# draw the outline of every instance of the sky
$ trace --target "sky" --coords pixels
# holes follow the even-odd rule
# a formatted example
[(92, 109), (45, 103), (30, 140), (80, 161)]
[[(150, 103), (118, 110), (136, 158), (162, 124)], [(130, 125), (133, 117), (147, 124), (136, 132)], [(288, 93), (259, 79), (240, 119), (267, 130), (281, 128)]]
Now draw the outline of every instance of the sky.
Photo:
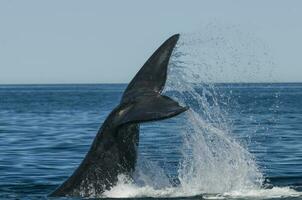
[(171, 35), (177, 33), (192, 33), (200, 31), (199, 27), (210, 22), (219, 21), (219, 24), (234, 25), (240, 28), (242, 32), (246, 32), (257, 37), (270, 48), (274, 58), (274, 69), (277, 82), (302, 82), (302, 1), (298, 0), (285, 1), (277, 0), (229, 0), (225, 1), (211, 0), (207, 1), (197, 0), (184, 1), (176, 0), (154, 0), (150, 1), (136, 0), (119, 1), (115, 0), (101, 1), (54, 0), (50, 1), (38, 0), (17, 1), (13, 0), (0, 0), (0, 84), (30, 84), (53, 83), (127, 83), (158, 46)]

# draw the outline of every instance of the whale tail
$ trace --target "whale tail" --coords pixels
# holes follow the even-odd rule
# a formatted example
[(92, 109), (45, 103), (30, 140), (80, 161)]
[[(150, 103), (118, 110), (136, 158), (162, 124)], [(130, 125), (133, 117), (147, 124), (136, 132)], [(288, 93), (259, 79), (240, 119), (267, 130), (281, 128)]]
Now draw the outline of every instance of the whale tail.
[(175, 116), (187, 110), (187, 107), (183, 107), (170, 98), (161, 94), (167, 78), (167, 69), (172, 52), (179, 38), (178, 34), (172, 36), (159, 47), (138, 72), (126, 89), (122, 97), (120, 104), (112, 111), (104, 122), (93, 142), (90, 149), (81, 164), (71, 176), (58, 188), (49, 196), (91, 196), (92, 192), (94, 196), (101, 195), (104, 191), (109, 189), (117, 183), (119, 174), (131, 175), (135, 168), (137, 156), (137, 152), (139, 137), (139, 123), (143, 122), (160, 120)]
[(162, 91), (166, 82), (167, 76), (168, 64), (174, 48), (179, 38), (179, 34), (175, 34), (165, 41), (153, 54), (145, 63), (129, 84), (122, 97), (121, 104), (127, 104), (119, 109), (121, 114), (119, 122), (120, 124), (145, 122), (150, 121), (155, 121), (172, 117), (177, 115), (187, 110), (189, 107), (183, 107), (170, 98), (161, 94)]

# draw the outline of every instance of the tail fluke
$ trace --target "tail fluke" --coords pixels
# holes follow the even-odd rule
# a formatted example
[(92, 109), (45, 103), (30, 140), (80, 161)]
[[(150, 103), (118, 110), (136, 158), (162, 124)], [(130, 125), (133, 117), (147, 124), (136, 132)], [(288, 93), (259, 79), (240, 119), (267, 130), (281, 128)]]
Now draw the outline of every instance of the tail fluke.
[(127, 104), (119, 109), (117, 120), (117, 125), (121, 125), (129, 123), (139, 123), (144, 122), (155, 121), (170, 118), (179, 114), (189, 109), (185, 107), (180, 106), (177, 102), (166, 96), (159, 95), (155, 95), (144, 99), (143, 101), (134, 102), (134, 103)]
[(129, 84), (124, 93), (122, 99), (123, 102), (127, 101), (130, 99), (140, 95), (140, 93), (152, 92), (159, 93), (161, 92), (166, 82), (167, 74), (167, 69), (169, 62), (170, 57), (177, 42), (179, 38), (179, 34), (175, 34), (165, 41), (153, 54), (146, 62), (143, 66), (137, 73)]
[(167, 77), (168, 64), (174, 48), (179, 38), (179, 34), (175, 34), (165, 41), (152, 55), (138, 72), (129, 84), (124, 93), (121, 102), (121, 106), (119, 109), (119, 116), (117, 119), (117, 124), (135, 123), (159, 120), (169, 118), (177, 115), (187, 110), (189, 108), (180, 106), (177, 102), (166, 96), (160, 94), (164, 87)]

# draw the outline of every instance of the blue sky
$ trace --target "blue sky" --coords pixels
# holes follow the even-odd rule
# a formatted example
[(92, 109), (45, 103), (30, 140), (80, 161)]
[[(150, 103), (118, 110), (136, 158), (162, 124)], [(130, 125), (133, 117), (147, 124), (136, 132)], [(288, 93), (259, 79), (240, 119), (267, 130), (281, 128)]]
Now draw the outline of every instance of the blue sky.
[(287, 1), (273, 0), (261, 0), (247, 1), (243, 0), (215, 1), (198, 1), (156, 0), (148, 1), (138, 0), (118, 1), (114, 0), (98, 1), (52, 0), (53, 1), (29, 0), (25, 1), (3, 0), (0, 3), (0, 84), (37, 83), (113, 83), (128, 82), (149, 56), (166, 38), (175, 33), (190, 33), (200, 31), (199, 27), (212, 21), (217, 21), (224, 24), (237, 25), (242, 31), (256, 36), (269, 46), (274, 57), (276, 81), (285, 82), (302, 82), (302, 1), (296, 0)]

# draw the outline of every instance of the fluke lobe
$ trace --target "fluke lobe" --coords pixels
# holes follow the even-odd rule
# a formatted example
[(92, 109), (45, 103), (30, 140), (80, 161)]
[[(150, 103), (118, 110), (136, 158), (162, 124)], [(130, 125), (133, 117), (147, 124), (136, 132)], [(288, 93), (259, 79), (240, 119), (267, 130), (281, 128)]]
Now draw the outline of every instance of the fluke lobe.
[(146, 62), (129, 84), (124, 92), (120, 103), (109, 115), (98, 132), (86, 156), (80, 165), (70, 177), (49, 196), (74, 196), (91, 197), (100, 196), (105, 191), (115, 186), (118, 180), (118, 175), (122, 174), (131, 178), (135, 168), (137, 156), (137, 150), (139, 138), (139, 123), (151, 121), (155, 121), (173, 117), (187, 110), (187, 107), (183, 107), (169, 97), (161, 95), (167, 76), (167, 69), (170, 57), (175, 46), (179, 38), (179, 33), (171, 37), (160, 46)]

